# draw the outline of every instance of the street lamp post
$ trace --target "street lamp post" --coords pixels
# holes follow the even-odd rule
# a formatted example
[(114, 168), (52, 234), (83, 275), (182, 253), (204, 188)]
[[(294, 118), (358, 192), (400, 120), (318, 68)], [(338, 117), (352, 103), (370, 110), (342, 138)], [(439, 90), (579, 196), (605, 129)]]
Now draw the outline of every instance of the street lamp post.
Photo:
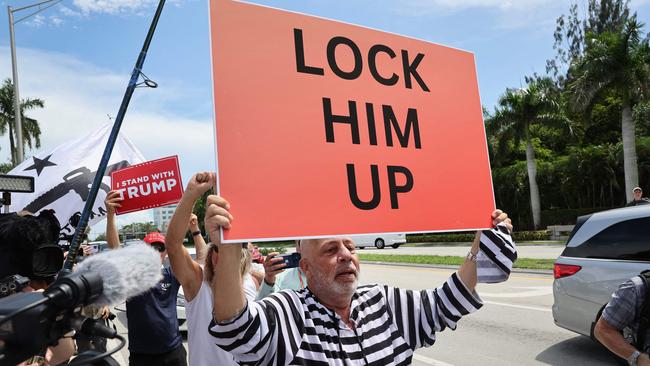
[(22, 126), (21, 119), (19, 90), (18, 85), (17, 70), (16, 55), (14, 33), (14, 22), (12, 9), (9, 5), (7, 8), (8, 12), (9, 26), (10, 43), (12, 67), (12, 74), (14, 90), (14, 106), (15, 114), (14, 118), (15, 122), (14, 124), (16, 133), (16, 164), (20, 164), (22, 161), (24, 156), (23, 147)]
[[(22, 122), (21, 118), (20, 101), (18, 83), (18, 77), (14, 31), (14, 25), (21, 21), (30, 17), (62, 1), (63, 0), (46, 0), (34, 4), (14, 9), (11, 8), (11, 6), (7, 6), (8, 17), (12, 68), (12, 72), (14, 92), (14, 102), (15, 116), (14, 114), (16, 137), (16, 164), (20, 164), (24, 160), (23, 139)], [(34, 7), (39, 7), (36, 11), (14, 22), (14, 13), (19, 11), (28, 9)], [(55, 2), (44, 8), (40, 8), (42, 4)]]

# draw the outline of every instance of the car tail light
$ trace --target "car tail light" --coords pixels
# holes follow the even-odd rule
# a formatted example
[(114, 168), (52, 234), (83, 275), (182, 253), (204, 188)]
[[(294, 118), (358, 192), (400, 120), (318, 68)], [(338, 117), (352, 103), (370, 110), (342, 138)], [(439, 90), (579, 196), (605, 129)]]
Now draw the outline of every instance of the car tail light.
[(554, 265), (554, 278), (556, 279), (565, 277), (573, 275), (579, 271), (580, 271), (582, 267), (577, 265), (560, 264), (556, 263)]

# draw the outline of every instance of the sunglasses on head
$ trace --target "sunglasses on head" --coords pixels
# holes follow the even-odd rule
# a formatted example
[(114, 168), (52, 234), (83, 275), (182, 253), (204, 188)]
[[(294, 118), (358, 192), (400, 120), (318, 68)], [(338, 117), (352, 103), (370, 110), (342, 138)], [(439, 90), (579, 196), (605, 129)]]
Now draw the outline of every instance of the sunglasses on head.
[(151, 246), (159, 252), (163, 252), (165, 251), (165, 247), (164, 244), (160, 243), (152, 243)]

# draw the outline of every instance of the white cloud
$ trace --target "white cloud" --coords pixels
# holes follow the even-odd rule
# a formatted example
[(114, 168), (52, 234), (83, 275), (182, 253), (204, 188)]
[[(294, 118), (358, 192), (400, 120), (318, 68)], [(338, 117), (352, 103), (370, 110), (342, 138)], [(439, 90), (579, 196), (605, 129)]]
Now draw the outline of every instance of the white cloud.
[(78, 17), (82, 16), (81, 12), (75, 10), (69, 7), (62, 5), (60, 5), (57, 7), (60, 13), (65, 16), (69, 16)]
[(86, 14), (93, 13), (104, 13), (113, 14), (138, 12), (149, 7), (158, 2), (157, 0), (74, 0), (73, 4), (80, 9), (82, 13)]
[[(81, 13), (86, 14), (96, 13), (101, 14), (128, 14), (143, 15), (145, 10), (147, 10), (157, 5), (159, 1), (157, 0), (74, 0), (73, 4), (79, 9)], [(182, 0), (172, 0), (168, 2), (175, 5), (180, 5)]]
[[(67, 55), (30, 49), (18, 48), (20, 67), (19, 81), (21, 98), (36, 97), (44, 100), (45, 108), (28, 112), (29, 116), (38, 120), (41, 128), (41, 150), (51, 149), (72, 138), (76, 138), (97, 128), (106, 122), (108, 113), (115, 118), (125, 90), (129, 77), (96, 66)], [(214, 151), (212, 122), (210, 118), (194, 119), (180, 115), (173, 110), (173, 104), (183, 103), (189, 95), (193, 99), (192, 90), (180, 81), (165, 81), (160, 83), (159, 89), (136, 89), (124, 119), (121, 132), (131, 139), (147, 159), (154, 159), (172, 155), (179, 155), (183, 177), (186, 182), (195, 171), (214, 170)], [(119, 224), (139, 221), (152, 221), (151, 214), (146, 211), (120, 217)], [(0, 61), (0, 75), (2, 80), (12, 74), (9, 58), (2, 57)], [(0, 137), (0, 161), (8, 161), (8, 135)], [(0, 54), (9, 54), (8, 48), (0, 46)], [(95, 232), (103, 232), (103, 223), (96, 228)], [(26, 151), (29, 156), (36, 151)]]
[(49, 17), (50, 22), (55, 26), (59, 26), (63, 24), (63, 20), (61, 17), (54, 15)]
[[(64, 23), (63, 18), (68, 17), (80, 18), (84, 17), (88, 17), (95, 14), (148, 16), (152, 16), (152, 11), (157, 5), (160, 0), (75, 0), (68, 6), (64, 5), (60, 3), (43, 13), (32, 16), (28, 14), (20, 14), (29, 16), (24, 22), (32, 27), (55, 26), (59, 26)], [(166, 5), (181, 6), (183, 2), (196, 0), (169, 0)], [(47, 15), (54, 13), (54, 15)]]
[(43, 26), (46, 22), (46, 17), (42, 15), (39, 14), (34, 16), (30, 19), (27, 22), (28, 25), (35, 27), (38, 27), (36, 28)]

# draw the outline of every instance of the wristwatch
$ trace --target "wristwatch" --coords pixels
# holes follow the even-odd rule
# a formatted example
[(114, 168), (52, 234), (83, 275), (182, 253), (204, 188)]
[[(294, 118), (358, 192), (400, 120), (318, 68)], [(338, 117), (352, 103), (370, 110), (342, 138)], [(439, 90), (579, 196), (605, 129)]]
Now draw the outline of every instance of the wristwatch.
[(636, 350), (632, 353), (632, 354), (627, 360), (629, 365), (632, 366), (637, 366), (637, 361), (641, 353), (640, 351)]
[(192, 232), (192, 236), (194, 236), (201, 235), (201, 231), (200, 230)]

